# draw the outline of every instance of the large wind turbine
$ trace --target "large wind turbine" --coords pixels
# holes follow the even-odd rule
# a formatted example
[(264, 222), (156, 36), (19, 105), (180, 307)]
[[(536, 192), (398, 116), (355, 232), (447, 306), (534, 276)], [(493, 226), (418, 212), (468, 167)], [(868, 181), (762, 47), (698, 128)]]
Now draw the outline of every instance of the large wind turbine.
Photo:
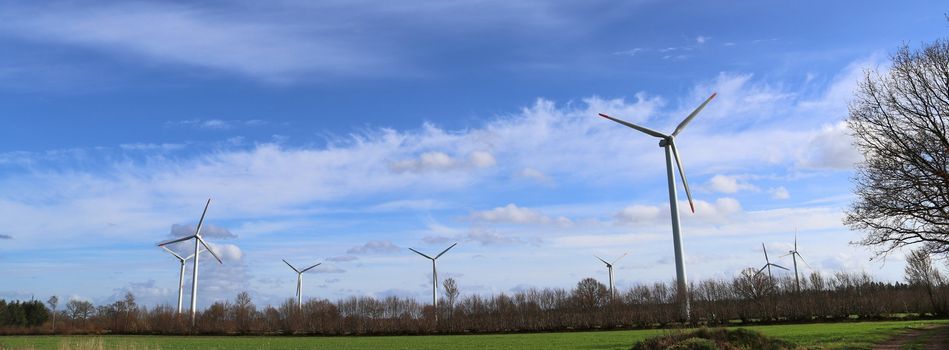
[(626, 256), (629, 253), (624, 253), (619, 257), (615, 259), (611, 262), (607, 262), (607, 261), (597, 256), (594, 256), (605, 264), (608, 269), (609, 277), (609, 287), (610, 297), (612, 301), (615, 296), (614, 290), (613, 273), (613, 265), (617, 261)]
[(675, 138), (692, 120), (717, 94), (714, 93), (682, 121), (671, 134), (667, 135), (651, 129), (637, 125), (599, 113), (600, 116), (611, 120), (646, 134), (660, 139), (659, 146), (665, 149), (666, 166), (671, 218), (676, 266), (678, 296), (681, 301), (681, 318), (687, 322), (690, 318), (690, 303), (688, 295), (686, 276), (680, 230), (680, 226), (673, 163), (674, 158), (686, 192), (692, 212), (694, 213), (694, 206), (680, 157), (675, 145)]
[(771, 263), (768, 256), (764, 243), (762, 243), (762, 247), (764, 255), (766, 260), (766, 264), (760, 269), (756, 273), (756, 275), (762, 273), (767, 268), (770, 284), (774, 287), (774, 283), (771, 268), (771, 266), (790, 271), (788, 269), (779, 265)]
[[(178, 289), (177, 310), (177, 314), (181, 314), (183, 297), (183, 281), (185, 270), (185, 265), (187, 260), (191, 259), (195, 255), (193, 254), (186, 257), (183, 257), (177, 253), (167, 248), (167, 246), (162, 246), (160, 247), (173, 255), (179, 260), (180, 264), (180, 269)], [(202, 253), (205, 250), (201, 250)]]
[(281, 260), (297, 273), (298, 277), (297, 278), (297, 282), (296, 295), (299, 309), (302, 310), (302, 275), (306, 272), (322, 264), (323, 263), (318, 263), (302, 270), (297, 269), (284, 259)]
[(408, 248), (412, 251), (432, 261), (433, 292), (433, 307), (435, 323), (438, 321), (437, 296), (437, 290), (438, 282), (436, 266), (436, 260), (441, 256), (458, 244), (459, 243), (454, 243), (433, 258), (416, 250), (412, 248)]
[(163, 246), (192, 239), (194, 239), (193, 268), (193, 273), (191, 297), (190, 314), (192, 326), (195, 325), (198, 279), (198, 268), (200, 248), (201, 244), (219, 263), (223, 263), (219, 256), (214, 252), (201, 236), (200, 233), (207, 210), (211, 201), (211, 198), (209, 198), (193, 235), (157, 244)]
[(800, 281), (798, 271), (797, 262), (797, 258), (800, 258), (804, 264), (810, 268), (809, 264), (807, 264), (803, 257), (799, 253), (797, 245), (797, 234), (795, 231), (794, 249), (789, 251), (788, 254), (782, 255), (782, 257), (790, 255), (792, 257), (795, 276), (796, 286), (796, 291), (799, 293), (801, 289), (800, 286)]

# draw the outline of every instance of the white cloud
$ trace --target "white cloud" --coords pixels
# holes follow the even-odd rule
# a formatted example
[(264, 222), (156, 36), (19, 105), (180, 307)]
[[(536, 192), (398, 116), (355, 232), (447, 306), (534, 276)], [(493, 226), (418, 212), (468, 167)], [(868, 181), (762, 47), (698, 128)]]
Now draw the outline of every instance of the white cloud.
[[(735, 198), (723, 197), (715, 200), (715, 202), (709, 202), (702, 200), (694, 200), (695, 210), (695, 214), (691, 214), (689, 202), (686, 200), (680, 200), (678, 204), (680, 212), (680, 216), (681, 220), (686, 221), (696, 220), (702, 223), (710, 223), (717, 224), (727, 222), (734, 217), (743, 211), (741, 204)], [(659, 215), (670, 210), (668, 205), (659, 206), (643, 205), (638, 204), (625, 207), (613, 216), (617, 224), (653, 224), (668, 221), (669, 217), (665, 215)]]
[(463, 169), (478, 169), (491, 167), (496, 165), (496, 160), (490, 153), (483, 151), (476, 151), (469, 154), (467, 162), (460, 161), (451, 156), (442, 152), (433, 151), (422, 153), (418, 158), (396, 161), (389, 164), (389, 168), (394, 172), (398, 173), (409, 172), (416, 172), (445, 171)]
[(113, 53), (164, 62), (190, 65), (236, 72), (270, 81), (288, 81), (296, 75), (317, 72), (325, 75), (343, 73), (356, 74), (362, 71), (372, 71), (392, 63), (384, 61), (389, 55), (374, 55), (368, 48), (354, 46), (335, 23), (324, 26), (299, 26), (270, 19), (265, 13), (258, 13), (259, 17), (247, 17), (228, 11), (214, 11), (196, 6), (187, 6), (168, 3), (115, 3), (117, 4), (72, 6), (63, 4), (39, 8), (13, 7), (2, 19), (1, 29), (33, 40), (58, 42), (87, 47)]
[(704, 44), (711, 39), (710, 37), (702, 36), (700, 35), (695, 38), (696, 43), (700, 44)]
[(656, 206), (642, 205), (632, 205), (624, 208), (618, 213), (615, 216), (618, 222), (623, 223), (627, 223), (650, 222), (658, 218), (660, 214), (660, 208)]
[(778, 186), (780, 187), (771, 188), (767, 191), (771, 194), (771, 198), (774, 199), (782, 200), (790, 198), (790, 194), (788, 190), (784, 187), (782, 186)]
[(327, 258), (328, 261), (339, 262), (345, 262), (358, 260), (358, 257), (350, 255), (345, 255), (347, 256), (338, 256)]
[(469, 156), (469, 163), (473, 166), (477, 168), (482, 168), (493, 167), (497, 163), (495, 159), (490, 153), (482, 151), (472, 152)]
[(561, 217), (553, 218), (538, 212), (529, 208), (519, 207), (515, 204), (511, 203), (503, 207), (498, 207), (490, 210), (473, 212), (470, 216), (472, 220), (499, 223), (528, 224), (546, 224), (569, 225), (572, 223), (567, 217)]
[(731, 194), (744, 190), (748, 190), (755, 191), (759, 189), (756, 186), (746, 183), (740, 181), (738, 177), (734, 176), (720, 175), (714, 175), (709, 181), (709, 187), (716, 192)]
[[(593, 9), (586, 5), (537, 1), (437, 2), (370, 2), (366, 1), (320, 2), (279, 1), (275, 2), (231, 2), (212, 5), (191, 3), (153, 2), (22, 4), (6, 6), (0, 17), (0, 32), (36, 42), (72, 45), (134, 63), (176, 65), (201, 69), (200, 74), (216, 71), (240, 74), (267, 82), (286, 83), (307, 79), (323, 81), (334, 78), (425, 74), (424, 67), (411, 63), (435, 49), (429, 43), (465, 37), (486, 36), (495, 34), (550, 35), (560, 38), (576, 36), (592, 26), (583, 14)], [(72, 71), (67, 66), (55, 72), (61, 77)]]
[(832, 125), (825, 125), (820, 132), (813, 136), (805, 146), (799, 160), (799, 164), (804, 167), (834, 169), (840, 169), (844, 170), (853, 169), (856, 164), (862, 160), (861, 156), (854, 146), (852, 135), (849, 128), (845, 122), (839, 122)]
[(347, 254), (377, 254), (392, 253), (401, 251), (403, 249), (388, 241), (370, 241), (360, 246), (354, 247), (347, 250)]
[(528, 179), (544, 184), (553, 184), (553, 180), (545, 174), (538, 170), (533, 168), (527, 167), (518, 172), (517, 176)]
[(243, 127), (253, 127), (268, 124), (264, 121), (259, 119), (241, 120), (205, 119), (204, 119), (189, 119), (191, 120), (171, 121), (165, 123), (166, 127), (182, 127), (211, 130), (228, 130)]

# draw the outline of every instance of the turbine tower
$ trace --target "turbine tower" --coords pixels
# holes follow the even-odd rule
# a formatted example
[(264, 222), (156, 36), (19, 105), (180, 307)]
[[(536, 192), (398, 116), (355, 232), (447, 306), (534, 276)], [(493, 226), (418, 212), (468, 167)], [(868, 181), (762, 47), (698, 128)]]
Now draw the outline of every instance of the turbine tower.
[(201, 236), (200, 233), (207, 210), (211, 201), (209, 197), (194, 234), (189, 236), (161, 243), (157, 245), (162, 246), (194, 239), (193, 269), (190, 313), (192, 328), (195, 324), (197, 296), (199, 256), (201, 244), (219, 263), (223, 263), (219, 256), (214, 252)]
[[(186, 261), (192, 258), (195, 254), (192, 254), (187, 257), (183, 257), (165, 246), (160, 247), (173, 255), (179, 260), (180, 264), (180, 268), (178, 289), (177, 310), (177, 314), (181, 315), (183, 296), (183, 280), (185, 271), (185, 267)], [(201, 250), (202, 253), (205, 250)]]
[(775, 267), (789, 271), (789, 269), (779, 265), (771, 263), (770, 262), (764, 243), (762, 243), (762, 247), (766, 261), (766, 264), (756, 272), (756, 275), (760, 274), (767, 268), (770, 284), (774, 287), (774, 284), (771, 267)]
[(433, 258), (416, 250), (412, 248), (408, 248), (412, 251), (426, 258), (431, 260), (432, 264), (433, 290), (433, 311), (434, 317), (436, 324), (438, 321), (437, 296), (437, 290), (438, 282), (436, 266), (436, 260), (459, 243), (456, 242), (444, 250)]
[(682, 121), (671, 134), (667, 135), (651, 129), (633, 124), (602, 113), (598, 114), (603, 117), (649, 135), (660, 139), (659, 146), (665, 149), (666, 166), (674, 249), (676, 264), (677, 286), (678, 297), (681, 301), (680, 318), (685, 321), (690, 321), (690, 303), (688, 295), (684, 256), (680, 231), (680, 225), (673, 164), (674, 159), (693, 213), (695, 209), (680, 157), (676, 148), (674, 141), (676, 137), (707, 104), (715, 97), (717, 93), (714, 93)]
[(282, 259), (282, 261), (286, 264), (297, 273), (298, 277), (297, 278), (297, 282), (296, 295), (299, 309), (302, 310), (302, 275), (306, 272), (322, 264), (323, 263), (318, 263), (302, 270), (299, 270), (293, 266), (287, 261)]
[(613, 265), (617, 261), (626, 256), (629, 253), (624, 253), (619, 257), (615, 259), (611, 262), (607, 262), (607, 261), (597, 256), (594, 256), (605, 264), (608, 269), (609, 277), (609, 289), (611, 302), (615, 296), (614, 290), (613, 273)]
[(797, 234), (795, 231), (794, 249), (789, 251), (788, 254), (782, 255), (781, 257), (790, 255), (792, 258), (796, 284), (796, 290), (799, 294), (801, 290), (797, 264), (797, 259), (800, 258), (803, 263), (809, 268), (811, 267), (807, 264), (803, 257), (799, 253), (797, 245)]

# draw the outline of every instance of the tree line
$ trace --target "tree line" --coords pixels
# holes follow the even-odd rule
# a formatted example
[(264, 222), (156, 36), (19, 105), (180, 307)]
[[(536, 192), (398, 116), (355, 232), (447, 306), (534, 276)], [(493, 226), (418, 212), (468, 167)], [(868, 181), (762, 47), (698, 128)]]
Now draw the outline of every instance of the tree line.
[[(45, 306), (39, 301), (0, 303), (0, 332), (7, 334), (27, 333), (210, 334), (316, 334), (321, 335), (522, 332), (622, 328), (651, 328), (678, 323), (678, 300), (674, 281), (635, 286), (619, 291), (611, 299), (607, 286), (592, 278), (585, 278), (572, 289), (555, 288), (533, 289), (492, 295), (464, 294), (453, 279), (445, 280), (438, 309), (411, 298), (354, 296), (340, 300), (312, 299), (305, 301), (301, 309), (292, 298), (277, 306), (257, 307), (246, 292), (239, 293), (233, 301), (220, 301), (197, 313), (197, 326), (192, 330), (187, 315), (177, 315), (174, 307), (167, 305), (148, 307), (137, 304), (131, 292), (112, 304), (96, 306), (85, 300), (71, 300), (60, 310), (54, 297)], [(692, 284), (688, 293), (693, 305), (693, 321), (701, 324), (796, 322), (883, 318), (906, 314), (939, 317), (949, 312), (949, 281), (935, 266), (927, 253), (914, 252), (907, 257), (905, 282), (880, 282), (865, 273), (838, 272), (828, 276), (815, 271), (801, 279), (800, 291), (792, 276), (772, 279), (750, 268), (731, 279), (709, 279)], [(439, 323), (435, 323), (434, 312), (438, 312)]]

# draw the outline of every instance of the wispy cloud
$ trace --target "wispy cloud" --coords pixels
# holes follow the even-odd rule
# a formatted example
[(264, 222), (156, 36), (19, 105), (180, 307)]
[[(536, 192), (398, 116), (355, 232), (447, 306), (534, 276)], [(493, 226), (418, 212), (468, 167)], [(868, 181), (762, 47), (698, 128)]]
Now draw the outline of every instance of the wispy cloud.
[(165, 127), (180, 127), (201, 129), (214, 130), (228, 130), (237, 128), (263, 126), (267, 124), (267, 122), (259, 119), (241, 120), (206, 119), (189, 119), (191, 120), (171, 121), (165, 123)]
[(32, 40), (63, 43), (91, 48), (114, 54), (148, 59), (163, 63), (174, 63), (236, 72), (270, 81), (281, 82), (292, 80), (294, 75), (311, 73), (330, 74), (337, 72), (355, 74), (389, 64), (383, 60), (388, 55), (375, 55), (366, 47), (355, 46), (341, 33), (340, 22), (324, 26), (302, 27), (277, 21), (263, 14), (259, 17), (249, 17), (250, 13), (239, 11), (214, 11), (196, 6), (167, 3), (149, 3), (138, 2), (91, 5), (61, 4), (34, 8), (23, 6), (8, 8), (0, 29)]
[(490, 210), (473, 212), (470, 216), (471, 219), (479, 221), (497, 223), (524, 224), (545, 224), (568, 225), (572, 224), (571, 220), (562, 216), (554, 218), (540, 213), (532, 209), (528, 208), (520, 207), (512, 203), (502, 207), (494, 208)]
[(401, 251), (402, 249), (394, 244), (390, 241), (370, 241), (360, 246), (354, 247), (347, 250), (347, 254), (378, 254), (393, 253)]

